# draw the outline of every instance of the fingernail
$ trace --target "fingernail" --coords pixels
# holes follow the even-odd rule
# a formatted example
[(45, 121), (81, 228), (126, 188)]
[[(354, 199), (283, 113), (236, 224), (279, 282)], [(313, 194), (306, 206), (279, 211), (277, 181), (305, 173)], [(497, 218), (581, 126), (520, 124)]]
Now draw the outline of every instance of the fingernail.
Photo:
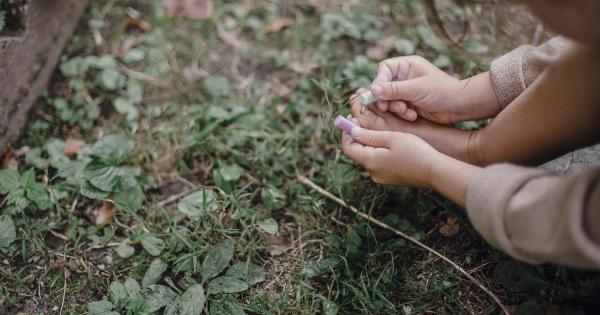
[(357, 126), (357, 127), (352, 128), (351, 133), (352, 138), (354, 139), (358, 139), (362, 133), (362, 128), (361, 128)]
[(378, 84), (373, 84), (375, 85), (371, 86), (371, 91), (374, 95), (378, 97), (382, 95), (383, 91), (383, 87), (382, 86)]

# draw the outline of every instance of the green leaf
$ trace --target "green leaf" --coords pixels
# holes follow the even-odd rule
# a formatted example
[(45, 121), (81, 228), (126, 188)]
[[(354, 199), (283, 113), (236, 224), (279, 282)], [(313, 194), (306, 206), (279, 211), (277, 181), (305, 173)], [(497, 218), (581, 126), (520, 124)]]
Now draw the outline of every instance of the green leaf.
[(141, 208), (145, 200), (145, 196), (142, 188), (138, 185), (131, 188), (123, 190), (120, 190), (113, 195), (113, 200), (118, 209), (130, 211), (135, 212)]
[(18, 171), (13, 169), (0, 169), (0, 194), (4, 195), (17, 189), (20, 185), (20, 175)]
[(119, 97), (114, 100), (114, 101), (113, 105), (116, 111), (121, 114), (124, 115), (127, 120), (132, 121), (138, 118), (139, 116), (139, 112), (133, 101), (131, 99), (123, 97)]
[(241, 305), (234, 297), (228, 295), (221, 301), (211, 301), (209, 315), (242, 315), (246, 314), (243, 309)]
[(165, 246), (165, 245), (164, 241), (150, 234), (145, 234), (141, 239), (141, 243), (143, 247), (149, 254), (153, 256), (157, 256), (161, 253)]
[(102, 200), (107, 198), (110, 194), (110, 192), (108, 192), (101, 190), (97, 188), (91, 184), (86, 180), (84, 180), (83, 182), (82, 180), (80, 187), (80, 191), (82, 195), (91, 199), (95, 199)]
[(144, 276), (142, 280), (142, 287), (146, 287), (157, 282), (161, 279), (162, 275), (166, 270), (168, 268), (168, 264), (162, 261), (161, 259), (157, 258), (152, 261)]
[(129, 63), (141, 61), (145, 58), (146, 54), (144, 50), (140, 49), (133, 48), (126, 52), (122, 58), (125, 63)]
[(135, 252), (135, 251), (134, 247), (130, 245), (131, 240), (127, 239), (124, 239), (115, 249), (116, 252), (119, 257), (126, 259), (132, 256)]
[(16, 232), (15, 228), (14, 223), (11, 217), (7, 215), (0, 215), (0, 248), (5, 248), (7, 247), (16, 240)]
[(238, 262), (232, 266), (228, 269), (225, 275), (227, 276), (236, 278), (244, 281), (250, 286), (261, 282), (265, 280), (267, 274), (263, 267), (250, 262)]
[(277, 233), (278, 231), (278, 223), (273, 218), (269, 218), (262, 221), (258, 222), (258, 226), (265, 232), (272, 235)]
[(226, 276), (222, 276), (214, 279), (209, 282), (208, 287), (208, 291), (210, 294), (229, 293), (235, 293), (244, 291), (248, 289), (248, 284), (241, 280), (231, 277)]
[(178, 300), (178, 305), (179, 315), (198, 315), (202, 313), (204, 306), (205, 300), (205, 296), (204, 291), (201, 285), (197, 284), (187, 289), (180, 297)]
[(120, 189), (128, 189), (137, 185), (136, 177), (140, 175), (140, 169), (135, 167), (123, 166), (113, 166), (100, 161), (92, 161), (85, 166), (82, 172), (82, 176), (94, 187), (101, 191), (110, 192)]
[(205, 258), (201, 266), (201, 272), (203, 281), (207, 281), (215, 277), (221, 273), (227, 266), (233, 257), (234, 245), (231, 240), (227, 240), (214, 246), (207, 251)]
[(286, 195), (282, 191), (271, 185), (269, 185), (261, 190), (261, 198), (264, 205), (273, 210), (277, 210), (285, 206), (286, 202)]
[(96, 82), (98, 83), (99, 87), (105, 90), (110, 91), (114, 91), (122, 87), (123, 87), (126, 78), (121, 72), (116, 69), (112, 68), (108, 68), (101, 71), (96, 78)]
[(236, 181), (244, 174), (244, 170), (240, 167), (235, 164), (233, 165), (228, 165), (222, 166), (213, 170), (213, 179), (216, 185), (221, 188), (228, 193), (232, 192)]
[(93, 145), (90, 150), (90, 154), (96, 157), (106, 160), (119, 162), (123, 160), (133, 149), (135, 144), (133, 139), (129, 136), (122, 133), (118, 133), (105, 136)]
[(127, 292), (124, 286), (121, 282), (117, 281), (114, 281), (110, 284), (109, 289), (109, 297), (116, 309), (120, 309), (124, 304), (128, 296)]
[(521, 293), (536, 292), (541, 289), (545, 288), (549, 285), (548, 282), (544, 277), (542, 272), (537, 267), (514, 261), (506, 261), (498, 264), (495, 269), (493, 275), (494, 280), (511, 292), (516, 293)]
[(43, 210), (50, 208), (53, 204), (46, 189), (42, 184), (38, 183), (32, 183), (26, 191), (26, 195), (28, 199), (34, 203), (38, 209)]
[(113, 308), (113, 304), (111, 302), (103, 300), (104, 301), (99, 301), (88, 303), (87, 306), (88, 314), (91, 315), (108, 315), (117, 314), (119, 313), (112, 312)]
[(333, 302), (327, 299), (324, 299), (323, 302), (323, 314), (326, 315), (336, 315), (339, 311), (339, 306)]
[(312, 278), (321, 275), (330, 271), (337, 266), (339, 262), (338, 259), (331, 257), (327, 258), (322, 260), (323, 261), (310, 260), (305, 267), (301, 270), (300, 275), (307, 276), (305, 277)]
[(130, 297), (137, 295), (140, 292), (141, 288), (139, 284), (135, 279), (131, 278), (127, 278), (124, 283), (124, 286), (127, 293)]
[(169, 304), (177, 297), (177, 293), (168, 287), (161, 285), (157, 285), (153, 284), (146, 287), (141, 291), (141, 295), (147, 300), (147, 312), (153, 312), (157, 311), (161, 308)]
[(212, 212), (217, 206), (217, 195), (212, 190), (208, 189), (202, 189), (188, 195), (181, 200), (178, 205), (178, 210), (183, 213), (187, 215), (192, 217), (199, 216), (207, 212)]
[(61, 63), (60, 69), (63, 75), (67, 77), (75, 77), (82, 76), (89, 68), (89, 64), (85, 58), (77, 56), (70, 59)]
[(203, 80), (202, 84), (204, 91), (214, 98), (219, 97), (228, 96), (233, 93), (233, 87), (230, 80), (227, 77), (219, 75), (210, 76)]

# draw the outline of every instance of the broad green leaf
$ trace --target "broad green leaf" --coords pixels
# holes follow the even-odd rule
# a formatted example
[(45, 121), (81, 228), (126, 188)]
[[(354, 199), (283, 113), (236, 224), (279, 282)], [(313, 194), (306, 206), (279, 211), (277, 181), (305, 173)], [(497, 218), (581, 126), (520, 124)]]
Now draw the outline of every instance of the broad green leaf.
[(137, 185), (136, 177), (140, 175), (140, 169), (136, 167), (122, 166), (115, 166), (98, 161), (92, 161), (85, 166), (82, 172), (82, 176), (94, 187), (102, 191), (111, 192), (117, 189), (128, 189)]
[(180, 297), (178, 300), (178, 305), (179, 315), (198, 315), (202, 313), (204, 306), (205, 300), (205, 296), (204, 291), (201, 285), (197, 284), (187, 289)]
[(300, 274), (309, 278), (316, 277), (314, 276), (319, 276), (330, 271), (337, 266), (339, 262), (338, 259), (331, 257), (327, 258), (322, 260), (323, 261), (310, 260), (305, 267), (301, 270)]
[(538, 267), (528, 265), (524, 263), (513, 261), (505, 261), (498, 264), (495, 269), (493, 275), (494, 280), (499, 284), (505, 287), (509, 291), (515, 293), (521, 293), (536, 292), (541, 289), (547, 287), (549, 284)]
[(0, 194), (4, 195), (17, 189), (20, 185), (20, 175), (18, 171), (13, 169), (0, 169)]
[(125, 259), (131, 257), (135, 252), (135, 251), (134, 247), (130, 245), (130, 240), (128, 239), (124, 239), (115, 249), (115, 250), (119, 257), (120, 257)]
[(264, 205), (273, 210), (277, 210), (285, 206), (286, 202), (286, 195), (282, 191), (271, 185), (269, 185), (261, 190), (261, 197)]
[(141, 243), (144, 248), (149, 254), (153, 256), (157, 256), (161, 253), (165, 246), (165, 245), (164, 241), (150, 234), (145, 234), (141, 239)]
[(233, 297), (227, 294), (223, 300), (219, 301), (213, 300), (210, 304), (210, 308), (209, 315), (242, 315), (246, 314), (243, 309), (239, 302)]
[(101, 190), (97, 188), (91, 184), (86, 180), (82, 181), (82, 182), (80, 186), (80, 191), (82, 195), (89, 198), (94, 199), (102, 200), (107, 198), (110, 194), (110, 192), (108, 192)]
[(97, 301), (89, 303), (87, 305), (88, 314), (91, 315), (108, 315), (117, 314), (119, 313), (112, 312), (113, 308), (113, 304), (111, 302), (103, 300), (104, 301)]
[(122, 87), (125, 83), (126, 78), (120, 71), (114, 68), (108, 68), (101, 71), (96, 78), (96, 81), (101, 88), (108, 91), (114, 91)]
[(26, 154), (25, 161), (28, 165), (31, 165), (39, 169), (44, 169), (48, 167), (49, 163), (48, 159), (42, 158), (42, 152), (43, 152), (41, 148), (33, 148)]
[(114, 101), (113, 105), (116, 111), (121, 114), (124, 115), (127, 120), (132, 121), (138, 118), (139, 116), (139, 112), (133, 101), (128, 98), (124, 97), (119, 97), (114, 100)]
[(173, 290), (168, 287), (161, 285), (157, 285), (153, 284), (146, 287), (141, 291), (141, 295), (147, 300), (147, 309), (149, 312), (153, 312), (157, 311), (161, 308), (171, 303), (177, 296), (177, 295)]
[(139, 284), (135, 279), (131, 278), (127, 278), (124, 283), (124, 287), (125, 287), (127, 293), (130, 297), (133, 296), (137, 295), (141, 289), (140, 285)]
[(112, 303), (115, 307), (116, 309), (120, 309), (124, 304), (128, 296), (127, 292), (123, 284), (119, 281), (114, 281), (110, 284), (109, 289), (109, 296)]
[(38, 183), (32, 183), (26, 191), (26, 195), (28, 199), (34, 203), (38, 209), (43, 210), (50, 208), (53, 204), (46, 189), (42, 184)]
[(73, 77), (82, 76), (87, 71), (89, 67), (89, 63), (87, 62), (85, 58), (77, 56), (70, 59), (61, 63), (60, 68), (63, 75), (67, 77)]
[(7, 215), (0, 215), (0, 248), (5, 248), (7, 247), (16, 240), (16, 232), (15, 228), (14, 223), (11, 217)]
[(208, 291), (210, 294), (229, 293), (235, 293), (244, 291), (248, 289), (248, 284), (241, 280), (231, 277), (226, 276), (222, 276), (213, 279), (209, 282), (208, 287)]
[(244, 281), (250, 286), (261, 282), (265, 280), (267, 274), (263, 267), (250, 262), (238, 262), (232, 266), (228, 269), (225, 275), (227, 276), (236, 278)]
[(339, 311), (339, 306), (333, 302), (327, 299), (324, 299), (323, 302), (323, 314), (326, 315), (336, 315)]
[(146, 55), (144, 50), (135, 48), (132, 48), (124, 54), (122, 58), (125, 63), (129, 63), (141, 61), (145, 58)]
[(213, 75), (204, 79), (202, 83), (203, 88), (210, 96), (215, 97), (219, 97), (228, 96), (233, 93), (233, 87), (230, 80), (227, 77), (219, 75)]
[(227, 240), (214, 246), (207, 251), (205, 258), (201, 266), (201, 272), (203, 281), (207, 281), (217, 276), (227, 267), (233, 256), (234, 248), (232, 240)]
[(187, 215), (192, 217), (199, 216), (207, 212), (212, 212), (217, 206), (217, 195), (212, 190), (208, 189), (202, 189), (188, 195), (181, 200), (178, 205), (178, 210), (183, 213)]
[(278, 223), (273, 218), (269, 218), (262, 221), (258, 222), (258, 226), (265, 232), (272, 235), (277, 233), (278, 231)]
[(157, 258), (152, 261), (144, 276), (142, 280), (142, 287), (146, 287), (157, 282), (161, 279), (162, 275), (166, 270), (168, 268), (168, 264), (162, 261), (161, 259)]
[(123, 133), (119, 133), (115, 134), (108, 135), (104, 137), (98, 141), (91, 147), (90, 154), (99, 158), (106, 160), (121, 162), (131, 151), (134, 147), (134, 143), (133, 139), (129, 136)]
[(141, 208), (145, 200), (145, 196), (142, 188), (138, 185), (131, 188), (123, 190), (120, 190), (113, 195), (113, 200), (118, 209), (130, 211), (135, 212)]
[(228, 193), (232, 192), (236, 181), (244, 174), (244, 170), (240, 167), (235, 164), (233, 165), (225, 165), (220, 167), (213, 170), (213, 179), (216, 185), (223, 189), (224, 191)]

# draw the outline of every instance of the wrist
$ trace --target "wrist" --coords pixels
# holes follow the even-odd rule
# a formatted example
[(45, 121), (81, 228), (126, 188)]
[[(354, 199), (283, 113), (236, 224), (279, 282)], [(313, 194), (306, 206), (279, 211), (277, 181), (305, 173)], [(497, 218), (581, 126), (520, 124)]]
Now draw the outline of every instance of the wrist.
[(474, 120), (490, 118), (494, 117), (503, 109), (497, 99), (496, 94), (489, 72), (485, 72), (459, 81), (459, 87), (457, 93), (458, 98), (457, 115), (461, 117), (461, 120)]

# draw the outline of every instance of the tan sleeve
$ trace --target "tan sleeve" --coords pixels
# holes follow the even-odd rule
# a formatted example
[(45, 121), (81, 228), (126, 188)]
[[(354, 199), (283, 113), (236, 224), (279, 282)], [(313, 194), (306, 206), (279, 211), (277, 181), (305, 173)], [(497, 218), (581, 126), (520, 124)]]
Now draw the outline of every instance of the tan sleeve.
[(466, 205), (468, 215), (475, 227), (490, 244), (518, 259), (532, 263), (542, 263), (549, 262), (584, 268), (600, 268), (600, 167), (568, 176), (559, 176), (541, 169), (520, 167), (508, 164), (498, 164), (486, 168), (472, 181), (467, 192)]
[(490, 73), (498, 101), (501, 106), (505, 107), (535, 81), (535, 80), (560, 54), (568, 46), (568, 41), (561, 37), (556, 37), (539, 46), (524, 45), (517, 48), (493, 61), (490, 67)]

